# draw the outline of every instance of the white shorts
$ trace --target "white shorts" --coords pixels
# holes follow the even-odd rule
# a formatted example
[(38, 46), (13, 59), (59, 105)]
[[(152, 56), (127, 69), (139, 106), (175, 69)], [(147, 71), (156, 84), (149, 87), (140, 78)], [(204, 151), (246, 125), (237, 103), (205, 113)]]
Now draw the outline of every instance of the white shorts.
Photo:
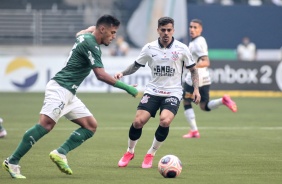
[(89, 116), (93, 116), (92, 114), (79, 98), (78, 100), (77, 95), (74, 95), (68, 90), (59, 85), (56, 81), (52, 80), (51, 80), (47, 83), (45, 93), (44, 103), (40, 112), (40, 114), (43, 114), (48, 116), (56, 122), (64, 115), (67, 119), (72, 120), (80, 118)]

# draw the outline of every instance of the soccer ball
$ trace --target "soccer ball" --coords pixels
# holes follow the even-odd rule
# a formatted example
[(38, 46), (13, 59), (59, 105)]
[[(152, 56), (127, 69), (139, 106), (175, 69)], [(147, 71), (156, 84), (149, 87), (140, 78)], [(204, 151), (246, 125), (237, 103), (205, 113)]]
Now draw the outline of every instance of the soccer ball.
[(173, 155), (167, 155), (163, 157), (162, 157), (159, 162), (158, 165), (158, 170), (163, 177), (168, 178), (174, 178), (180, 175), (180, 174), (182, 170), (182, 164), (180, 160), (177, 156)]

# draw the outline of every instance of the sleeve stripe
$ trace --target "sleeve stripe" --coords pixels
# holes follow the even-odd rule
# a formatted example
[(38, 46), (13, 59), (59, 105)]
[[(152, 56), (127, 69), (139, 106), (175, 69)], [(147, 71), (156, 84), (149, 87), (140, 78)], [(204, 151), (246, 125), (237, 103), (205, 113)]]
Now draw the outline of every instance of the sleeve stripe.
[(137, 61), (135, 61), (135, 65), (136, 65), (140, 67), (145, 67), (145, 65), (140, 65), (142, 64), (137, 63)]
[(187, 68), (187, 69), (192, 67), (196, 65), (195, 63), (193, 64), (185, 67)]

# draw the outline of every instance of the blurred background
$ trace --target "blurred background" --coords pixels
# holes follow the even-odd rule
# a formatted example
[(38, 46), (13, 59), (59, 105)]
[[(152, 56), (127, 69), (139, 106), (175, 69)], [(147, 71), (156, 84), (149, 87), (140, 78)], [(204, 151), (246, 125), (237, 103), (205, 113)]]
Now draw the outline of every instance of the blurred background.
[[(202, 35), (206, 38), (209, 48), (209, 56), (212, 62), (211, 71), (214, 81), (213, 90), (245, 90), (282, 91), (282, 67), (280, 63), (282, 59), (282, 0), (79, 0), (1, 0), (0, 7), (0, 83), (0, 91), (44, 91), (45, 84), (63, 64), (70, 51), (75, 40), (75, 34), (80, 30), (95, 24), (100, 15), (109, 14), (116, 16), (121, 22), (116, 41), (108, 47), (102, 46), (104, 62), (111, 73), (118, 71), (134, 61), (144, 44), (157, 39), (157, 20), (162, 16), (169, 16), (175, 18), (175, 37), (186, 44), (189, 44), (189, 20), (196, 18), (202, 19), (204, 30)], [(252, 62), (245, 62), (238, 57), (237, 48), (246, 37), (255, 45), (256, 55)], [(140, 83), (140, 89), (144, 86), (150, 74), (145, 72), (140, 78), (128, 78), (129, 81)], [(100, 87), (92, 76), (82, 88), (82, 91), (91, 91), (95, 85)], [(121, 44), (124, 50), (122, 53), (114, 50), (117, 44)], [(103, 91), (110, 90), (106, 86)], [(111, 63), (120, 63), (115, 66)]]

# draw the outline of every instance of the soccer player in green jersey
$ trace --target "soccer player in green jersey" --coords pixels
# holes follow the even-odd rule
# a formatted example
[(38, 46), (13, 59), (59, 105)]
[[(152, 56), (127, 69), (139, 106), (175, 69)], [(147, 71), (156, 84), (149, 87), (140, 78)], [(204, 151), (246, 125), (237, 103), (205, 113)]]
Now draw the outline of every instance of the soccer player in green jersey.
[(76, 95), (76, 91), (79, 86), (92, 70), (97, 78), (97, 79), (115, 87), (125, 90), (131, 95), (135, 97), (138, 92), (136, 88), (126, 84), (114, 78), (105, 72), (101, 58), (101, 52), (100, 45), (103, 44), (107, 47), (115, 37), (121, 21), (110, 15), (104, 15), (98, 19), (95, 29), (92, 30), (93, 26), (81, 31), (77, 34), (76, 41), (71, 51), (66, 64), (64, 68), (57, 73), (48, 83), (46, 86), (44, 103), (40, 112), (39, 123), (35, 125), (25, 132), (21, 141), (15, 151), (4, 161), (2, 165), (5, 170), (8, 171), (12, 178), (27, 178), (20, 173), (19, 161), (31, 148), (37, 141), (53, 129), (56, 124), (61, 117), (64, 116), (69, 120), (81, 127), (74, 131), (73, 131), (69, 138), (58, 148), (54, 150), (49, 154), (50, 158), (62, 172), (69, 175), (74, 174), (68, 164), (66, 156), (68, 152), (78, 147), (85, 141), (93, 136), (97, 128), (97, 121), (92, 114), (83, 103)]

